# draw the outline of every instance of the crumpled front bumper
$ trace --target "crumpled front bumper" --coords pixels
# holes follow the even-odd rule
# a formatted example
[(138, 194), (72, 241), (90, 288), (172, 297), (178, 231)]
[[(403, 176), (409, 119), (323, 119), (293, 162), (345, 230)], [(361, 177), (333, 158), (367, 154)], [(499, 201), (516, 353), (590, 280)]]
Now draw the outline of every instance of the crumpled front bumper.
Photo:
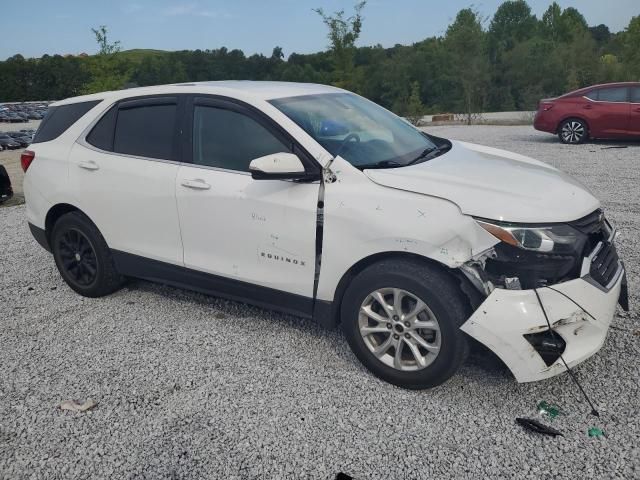
[(518, 382), (531, 382), (551, 377), (567, 370), (560, 357), (549, 366), (524, 335), (544, 332), (549, 330), (545, 314), (545, 310), (553, 331), (562, 337), (566, 345), (562, 356), (570, 368), (592, 356), (602, 347), (619, 300), (623, 302), (621, 291), (626, 298), (626, 281), (624, 266), (620, 263), (620, 268), (611, 284), (604, 288), (587, 275), (577, 279), (535, 290), (518, 290), (494, 289), (468, 320), (460, 328), (493, 351), (510, 369)]

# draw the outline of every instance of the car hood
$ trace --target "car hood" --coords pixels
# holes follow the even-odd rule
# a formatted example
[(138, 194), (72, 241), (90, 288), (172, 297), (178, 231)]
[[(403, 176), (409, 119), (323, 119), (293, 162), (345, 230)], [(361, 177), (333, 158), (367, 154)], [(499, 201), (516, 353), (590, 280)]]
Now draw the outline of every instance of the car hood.
[(451, 149), (438, 157), (419, 164), (398, 168), (364, 170), (365, 174), (375, 183), (384, 186), (442, 198), (456, 203), (464, 214), (497, 220), (526, 223), (539, 223), (572, 221), (591, 213), (601, 205), (586, 187), (562, 172), (548, 165), (525, 156), (493, 148), (453, 140)]

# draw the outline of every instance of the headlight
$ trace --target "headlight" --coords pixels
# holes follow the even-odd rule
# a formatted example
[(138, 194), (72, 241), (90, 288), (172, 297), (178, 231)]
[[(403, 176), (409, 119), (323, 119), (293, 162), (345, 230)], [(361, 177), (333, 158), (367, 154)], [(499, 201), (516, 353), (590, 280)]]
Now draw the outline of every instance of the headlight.
[(567, 224), (558, 224), (542, 226), (520, 225), (476, 219), (480, 226), (504, 243), (526, 250), (544, 253), (571, 254), (581, 250), (585, 236)]

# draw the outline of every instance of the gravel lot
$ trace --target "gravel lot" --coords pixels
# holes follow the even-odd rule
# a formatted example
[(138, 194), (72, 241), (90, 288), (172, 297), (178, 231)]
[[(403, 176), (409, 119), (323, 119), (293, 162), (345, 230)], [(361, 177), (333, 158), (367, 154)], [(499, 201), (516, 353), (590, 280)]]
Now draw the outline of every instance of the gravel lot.
[[(361, 368), (339, 331), (324, 331), (309, 321), (137, 280), (109, 298), (84, 299), (67, 288), (56, 271), (52, 258), (30, 238), (21, 205), (0, 210), (0, 478), (333, 478), (340, 470), (358, 479), (443, 478), (640, 478), (640, 390), (639, 385), (640, 329), (638, 288), (640, 284), (640, 168), (639, 144), (601, 143), (567, 147), (529, 127), (431, 127), (434, 134), (505, 148), (549, 162), (579, 178), (603, 200), (608, 216), (620, 228), (619, 251), (627, 263), (632, 312), (618, 314), (602, 351), (575, 371), (602, 413), (595, 419), (567, 374), (535, 384), (518, 384), (494, 357), (481, 351), (475, 352), (459, 374), (446, 384), (432, 391), (405, 391), (379, 381)], [(543, 399), (557, 404), (567, 413), (550, 422), (566, 436), (555, 438), (532, 435), (513, 423), (516, 416), (537, 416), (536, 404)], [(62, 400), (93, 398), (99, 406), (85, 413), (63, 412), (56, 407)], [(606, 438), (589, 438), (586, 430), (593, 425), (604, 429)]]

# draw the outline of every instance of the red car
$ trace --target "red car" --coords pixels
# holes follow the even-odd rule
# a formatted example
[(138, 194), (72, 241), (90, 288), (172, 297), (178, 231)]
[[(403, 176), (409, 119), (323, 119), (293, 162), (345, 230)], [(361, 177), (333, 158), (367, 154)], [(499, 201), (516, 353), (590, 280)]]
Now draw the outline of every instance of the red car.
[(557, 134), (562, 142), (568, 144), (579, 144), (590, 138), (610, 139), (633, 138), (640, 138), (640, 82), (627, 82), (597, 85), (574, 91), (553, 99), (545, 99), (540, 101), (534, 122), (534, 128), (541, 131)]

